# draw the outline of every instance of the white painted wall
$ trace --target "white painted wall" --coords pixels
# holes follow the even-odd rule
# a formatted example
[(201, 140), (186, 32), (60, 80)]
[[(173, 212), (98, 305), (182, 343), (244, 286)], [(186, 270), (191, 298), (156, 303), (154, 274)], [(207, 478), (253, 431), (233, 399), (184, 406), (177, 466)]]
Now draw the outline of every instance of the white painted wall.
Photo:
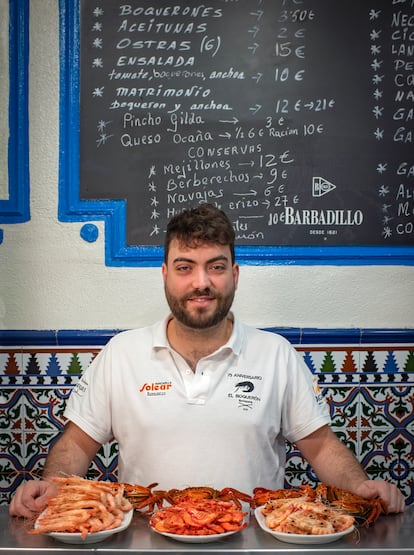
[[(58, 0), (31, 0), (30, 5), (30, 87), (29, 108), (30, 143), (31, 219), (28, 223), (12, 225), (0, 224), (4, 237), (0, 250), (0, 329), (121, 329), (148, 324), (163, 316), (166, 310), (159, 268), (111, 268), (104, 265), (103, 227), (99, 224), (100, 236), (97, 242), (90, 244), (80, 238), (79, 231), (83, 223), (60, 223), (57, 218), (58, 188), (58, 123), (59, 111)], [(248, 323), (258, 326), (335, 328), (339, 327), (384, 328), (414, 327), (414, 268), (401, 266), (360, 267), (326, 266), (284, 266), (258, 267), (242, 266), (239, 288), (234, 308), (237, 315)], [(1, 94), (0, 114), (7, 114), (7, 98)], [(1, 0), (0, 8), (3, 12), (4, 0)]]

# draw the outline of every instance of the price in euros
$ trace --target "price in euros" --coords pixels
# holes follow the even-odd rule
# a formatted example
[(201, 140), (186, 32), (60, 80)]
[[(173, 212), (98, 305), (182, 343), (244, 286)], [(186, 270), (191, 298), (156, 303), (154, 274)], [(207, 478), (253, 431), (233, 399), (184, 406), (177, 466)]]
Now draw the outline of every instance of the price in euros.
[[(306, 100), (298, 99), (293, 105), (293, 110), (297, 112), (304, 110), (318, 112), (325, 111), (331, 109), (335, 106), (335, 100), (323, 98), (324, 99)], [(291, 107), (289, 99), (277, 99), (275, 106), (275, 112), (277, 113), (288, 114)]]
[[(289, 67), (285, 67), (281, 68), (277, 67), (275, 70), (275, 75), (274, 79), (275, 81), (286, 82), (290, 77), (290, 71)], [(292, 72), (292, 75), (295, 81), (301, 81), (305, 78), (304, 77), (305, 70), (299, 70), (295, 72)]]
[(305, 59), (305, 45), (301, 45), (295, 48), (292, 47), (292, 43), (289, 41), (285, 42), (275, 42), (275, 55), (279, 57), (288, 57), (293, 53), (297, 58), (301, 59)]
[(270, 226), (281, 224), (284, 224), (286, 221), (285, 214), (285, 210), (291, 203), (296, 204), (299, 202), (299, 196), (295, 194), (291, 200), (287, 195), (281, 195), (279, 196), (275, 196), (273, 206), (270, 208), (275, 208), (275, 212), (269, 212), (267, 221), (267, 225)]
[(335, 104), (335, 99), (328, 99), (324, 98), (322, 99), (310, 100), (305, 102), (300, 99), (295, 102), (294, 109), (296, 111), (300, 111), (304, 109), (317, 112), (328, 110), (333, 108)]
[(315, 17), (315, 13), (313, 10), (299, 9), (294, 10), (282, 10), (278, 19), (279, 22), (284, 23), (290, 21), (294, 23), (299, 22), (312, 21)]

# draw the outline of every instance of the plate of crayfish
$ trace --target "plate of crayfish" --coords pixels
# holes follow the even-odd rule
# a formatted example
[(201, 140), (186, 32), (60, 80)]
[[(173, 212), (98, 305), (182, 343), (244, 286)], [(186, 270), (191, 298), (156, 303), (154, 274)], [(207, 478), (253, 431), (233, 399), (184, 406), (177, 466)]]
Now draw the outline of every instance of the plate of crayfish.
[(143, 514), (151, 515), (157, 507), (159, 509), (165, 506), (175, 505), (184, 501), (195, 500), (211, 500), (231, 501), (240, 509), (244, 506), (248, 505), (252, 507), (254, 502), (252, 496), (233, 488), (227, 487), (220, 490), (206, 486), (192, 486), (181, 489), (176, 489), (164, 490), (156, 489), (159, 483), (156, 482), (146, 486), (136, 484), (122, 483), (122, 485), (125, 489), (125, 495), (135, 509)]

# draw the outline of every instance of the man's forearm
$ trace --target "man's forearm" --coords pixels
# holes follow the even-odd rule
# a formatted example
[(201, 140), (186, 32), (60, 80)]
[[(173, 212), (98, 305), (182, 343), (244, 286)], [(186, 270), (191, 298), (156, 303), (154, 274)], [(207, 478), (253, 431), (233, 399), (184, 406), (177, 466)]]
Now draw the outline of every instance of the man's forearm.
[(297, 443), (298, 447), (303, 455), (311, 465), (319, 480), (328, 484), (347, 489), (355, 490), (361, 483), (368, 479), (365, 472), (351, 450), (346, 447), (335, 435), (328, 427), (321, 429), (307, 437)]
[(88, 469), (90, 462), (89, 458), (79, 448), (73, 449), (67, 448), (70, 446), (63, 446), (58, 443), (50, 450), (43, 471), (43, 478), (47, 479), (52, 476), (61, 475), (73, 475), (84, 476)]
[(314, 460), (312, 466), (320, 481), (345, 489), (355, 490), (361, 483), (367, 479), (367, 475), (354, 455), (344, 444), (340, 444), (333, 446)]
[(95, 441), (74, 424), (69, 424), (61, 436), (51, 449), (48, 455), (43, 472), (43, 478), (47, 479), (52, 476), (61, 475), (75, 475), (84, 476), (87, 472), (90, 463), (100, 446), (100, 444)]

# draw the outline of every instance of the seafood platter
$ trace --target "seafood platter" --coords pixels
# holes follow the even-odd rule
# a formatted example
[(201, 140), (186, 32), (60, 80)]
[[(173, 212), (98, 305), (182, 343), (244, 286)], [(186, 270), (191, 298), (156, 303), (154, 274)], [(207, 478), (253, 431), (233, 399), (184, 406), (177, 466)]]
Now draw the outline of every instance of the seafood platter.
[(46, 534), (61, 542), (79, 544), (100, 542), (115, 534), (123, 531), (130, 525), (134, 512), (147, 519), (151, 532), (179, 541), (190, 543), (204, 543), (218, 541), (241, 531), (250, 524), (250, 513), (253, 512), (260, 528), (280, 541), (301, 544), (325, 543), (335, 541), (352, 532), (359, 526), (369, 526), (385, 513), (385, 507), (381, 499), (368, 500), (357, 496), (345, 490), (322, 484), (314, 488), (304, 485), (297, 488), (272, 490), (256, 487), (250, 495), (229, 487), (219, 490), (208, 487), (200, 486), (165, 491), (156, 489), (157, 483), (146, 486), (89, 480), (75, 476), (52, 478), (56, 485), (56, 494), (48, 500), (46, 507), (34, 522), (28, 534)]

